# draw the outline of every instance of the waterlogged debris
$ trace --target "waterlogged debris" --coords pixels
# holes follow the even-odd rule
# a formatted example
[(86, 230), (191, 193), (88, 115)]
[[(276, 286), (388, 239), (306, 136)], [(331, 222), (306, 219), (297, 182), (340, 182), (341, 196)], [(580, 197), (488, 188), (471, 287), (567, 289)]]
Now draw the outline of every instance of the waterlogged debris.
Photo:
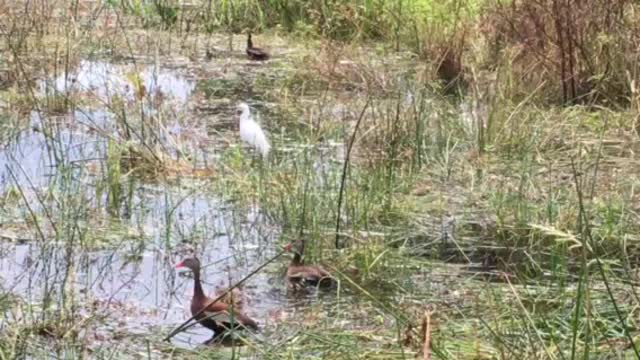
[(282, 309), (274, 309), (274, 310), (268, 312), (268, 319), (269, 319), (271, 323), (279, 323), (287, 321), (289, 317), (290, 317), (288, 312), (287, 312)]
[(152, 93), (161, 93), (168, 97), (176, 99), (179, 103), (184, 104), (186, 103), (195, 87), (195, 83), (180, 76), (174, 72), (165, 70), (158, 71), (148, 68), (142, 73), (142, 78), (147, 92)]
[(23, 243), (28, 241), (32, 239), (24, 237), (11, 230), (6, 230), (0, 229), (0, 240), (7, 240), (13, 242), (19, 243)]
[(167, 174), (166, 174), (168, 178), (181, 178), (186, 177), (199, 178), (206, 179), (214, 177), (216, 173), (213, 169), (207, 168), (194, 168), (191, 166), (184, 166), (176, 168), (171, 168), (167, 169)]

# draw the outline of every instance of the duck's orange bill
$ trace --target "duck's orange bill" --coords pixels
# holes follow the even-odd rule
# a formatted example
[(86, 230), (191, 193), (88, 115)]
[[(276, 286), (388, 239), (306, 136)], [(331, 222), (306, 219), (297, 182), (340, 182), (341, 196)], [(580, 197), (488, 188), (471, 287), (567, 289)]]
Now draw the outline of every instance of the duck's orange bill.
[(182, 261), (175, 265), (175, 268), (179, 268), (184, 267), (184, 261)]
[(293, 244), (294, 243), (290, 243), (286, 245), (283, 248), (284, 251), (291, 251)]

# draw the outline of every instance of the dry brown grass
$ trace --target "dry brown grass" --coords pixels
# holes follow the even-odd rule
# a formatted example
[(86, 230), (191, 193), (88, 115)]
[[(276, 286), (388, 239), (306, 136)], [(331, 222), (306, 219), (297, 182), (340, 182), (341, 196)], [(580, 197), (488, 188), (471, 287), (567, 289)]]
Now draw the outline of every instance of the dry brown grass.
[(507, 2), (499, 1), (491, 2), (486, 13), (484, 29), (484, 35), (496, 49), (512, 48), (516, 55), (509, 61), (511, 75), (519, 82), (523, 92), (529, 91), (548, 79), (543, 98), (551, 102), (578, 103), (628, 104), (632, 95), (630, 84), (638, 81), (638, 50), (640, 42), (640, 33), (637, 4), (628, 0), (594, 0), (579, 2), (552, 0), (527, 1), (513, 0)]

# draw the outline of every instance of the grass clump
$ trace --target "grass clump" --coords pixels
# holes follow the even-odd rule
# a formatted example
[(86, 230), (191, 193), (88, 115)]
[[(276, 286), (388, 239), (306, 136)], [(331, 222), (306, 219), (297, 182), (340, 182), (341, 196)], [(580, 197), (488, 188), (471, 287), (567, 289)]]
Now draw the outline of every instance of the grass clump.
[(629, 84), (637, 82), (637, 57), (633, 49), (638, 41), (637, 17), (636, 5), (632, 1), (622, 0), (614, 2), (595, 0), (579, 4), (566, 2), (540, 0), (530, 1), (489, 2), (486, 18), (487, 41), (498, 51), (503, 51), (506, 77), (516, 80), (518, 88), (513, 96), (524, 96), (540, 85), (545, 89), (537, 94), (540, 100), (553, 103), (596, 103), (613, 105), (620, 104), (628, 105), (633, 95)]

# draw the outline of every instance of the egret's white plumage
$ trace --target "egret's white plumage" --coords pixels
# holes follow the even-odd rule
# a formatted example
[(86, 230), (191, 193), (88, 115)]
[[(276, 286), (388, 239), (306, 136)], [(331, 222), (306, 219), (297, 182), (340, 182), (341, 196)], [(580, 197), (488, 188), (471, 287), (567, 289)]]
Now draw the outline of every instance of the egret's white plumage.
[(240, 103), (238, 106), (238, 111), (240, 114), (240, 139), (258, 150), (264, 158), (266, 158), (271, 147), (267, 139), (265, 134), (258, 123), (251, 117), (249, 106), (245, 103)]

